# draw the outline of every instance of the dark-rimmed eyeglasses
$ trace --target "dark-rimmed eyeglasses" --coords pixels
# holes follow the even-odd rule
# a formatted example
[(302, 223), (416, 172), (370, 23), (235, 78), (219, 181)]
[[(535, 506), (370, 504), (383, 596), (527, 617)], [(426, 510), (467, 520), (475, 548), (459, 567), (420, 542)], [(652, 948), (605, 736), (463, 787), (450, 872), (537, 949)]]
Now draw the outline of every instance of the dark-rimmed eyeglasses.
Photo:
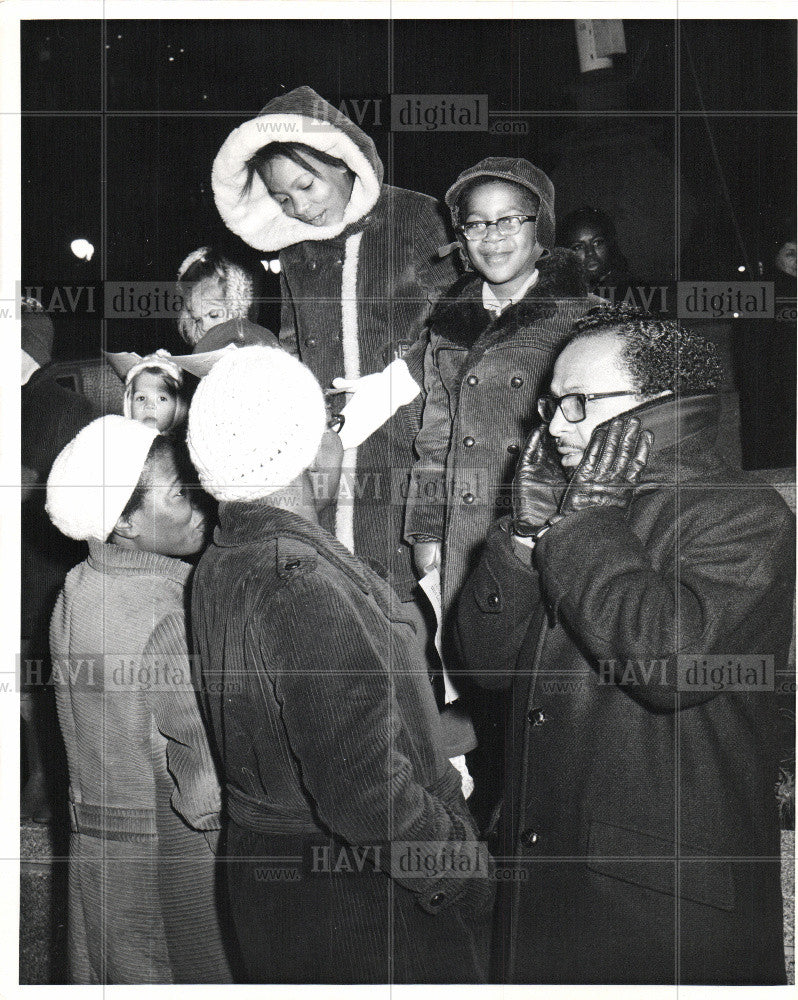
[(537, 216), (533, 215), (514, 215), (504, 217), (491, 221), (474, 221), (465, 223), (457, 227), (468, 241), (477, 241), (483, 239), (487, 234), (489, 228), (495, 226), (501, 236), (517, 235), (525, 222), (536, 220)]
[(537, 403), (538, 412), (544, 423), (550, 423), (559, 408), (567, 422), (578, 423), (584, 420), (586, 416), (585, 403), (590, 400), (626, 396), (634, 396), (638, 394), (633, 391), (614, 391), (603, 393), (571, 393), (561, 396), (550, 394), (540, 397)]

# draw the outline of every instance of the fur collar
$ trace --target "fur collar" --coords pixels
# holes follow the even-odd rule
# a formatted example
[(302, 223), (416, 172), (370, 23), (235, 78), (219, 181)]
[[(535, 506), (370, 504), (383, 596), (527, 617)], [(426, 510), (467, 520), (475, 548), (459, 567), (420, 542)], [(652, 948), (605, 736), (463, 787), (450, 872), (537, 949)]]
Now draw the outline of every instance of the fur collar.
[(509, 307), (495, 320), (483, 306), (482, 297), (483, 279), (470, 273), (459, 280), (436, 306), (431, 319), (431, 327), (435, 334), (449, 341), (454, 345), (470, 350), (477, 347), (478, 341), (483, 350), (520, 330), (557, 313), (559, 298), (587, 298), (587, 289), (577, 257), (572, 251), (564, 248), (556, 248), (543, 254), (536, 263), (540, 278), (521, 301)]

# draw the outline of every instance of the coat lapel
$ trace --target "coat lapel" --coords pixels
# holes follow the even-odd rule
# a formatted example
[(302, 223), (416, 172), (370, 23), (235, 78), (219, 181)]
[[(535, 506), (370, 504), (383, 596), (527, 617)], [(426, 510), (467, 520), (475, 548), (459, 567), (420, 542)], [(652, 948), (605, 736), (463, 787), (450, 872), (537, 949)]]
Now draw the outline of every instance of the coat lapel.
[(521, 301), (508, 308), (495, 320), (482, 304), (482, 279), (469, 274), (455, 284), (446, 298), (439, 303), (432, 317), (431, 326), (437, 335), (467, 352), (460, 370), (459, 380), (481, 360), (486, 351), (500, 343), (516, 336), (519, 332), (557, 314), (559, 298), (586, 298), (588, 293), (578, 260), (572, 252), (561, 247), (545, 253), (538, 261), (539, 280)]

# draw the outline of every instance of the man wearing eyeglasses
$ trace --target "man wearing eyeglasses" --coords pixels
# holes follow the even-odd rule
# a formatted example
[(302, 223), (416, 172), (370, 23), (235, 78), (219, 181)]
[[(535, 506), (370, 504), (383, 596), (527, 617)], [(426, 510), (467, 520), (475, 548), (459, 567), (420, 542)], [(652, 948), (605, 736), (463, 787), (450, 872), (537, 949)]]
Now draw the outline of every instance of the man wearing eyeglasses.
[(513, 517), (493, 526), (480, 564), (468, 580), (458, 607), (458, 638), (467, 667), (485, 688), (512, 688), (501, 852), (510, 870), (495, 942), (502, 980), (516, 983), (679, 984), (784, 984), (779, 827), (774, 790), (779, 762), (778, 692), (792, 683), (787, 671), (794, 583), (794, 518), (775, 490), (725, 466), (716, 451), (721, 367), (714, 346), (674, 322), (649, 319), (635, 310), (604, 307), (578, 319), (554, 366), (550, 390), (537, 404), (544, 424), (532, 433), (522, 453), (514, 479)]

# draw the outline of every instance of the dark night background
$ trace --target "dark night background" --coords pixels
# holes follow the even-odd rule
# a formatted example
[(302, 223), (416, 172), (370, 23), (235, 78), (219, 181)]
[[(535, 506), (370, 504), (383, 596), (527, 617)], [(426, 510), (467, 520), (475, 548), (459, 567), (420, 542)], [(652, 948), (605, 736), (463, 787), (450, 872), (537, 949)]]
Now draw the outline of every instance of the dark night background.
[[(638, 281), (738, 280), (740, 264), (753, 277), (774, 217), (794, 210), (796, 157), (795, 98), (795, 21), (624, 21), (627, 51), (611, 71), (579, 74), (573, 21), (31, 21), (22, 23), (23, 286), (42, 286), (45, 304), (54, 285), (97, 285), (103, 278), (128, 281), (170, 281), (186, 253), (204, 243), (219, 245), (262, 273), (265, 297), (278, 295), (277, 278), (263, 274), (258, 255), (226, 230), (216, 212), (209, 179), (213, 158), (229, 131), (279, 93), (307, 83), (335, 105), (348, 98), (382, 98), (385, 106), (389, 93), (488, 94), (490, 112), (530, 111), (528, 135), (511, 136), (477, 132), (395, 132), (364, 119), (386, 165), (386, 181), (440, 197), (461, 170), (487, 155), (523, 155), (550, 173), (556, 184), (558, 217), (585, 202), (606, 210), (615, 218), (620, 242)], [(167, 320), (108, 321), (103, 332), (100, 293), (95, 313), (86, 312), (83, 299), (74, 313), (55, 314), (57, 359), (97, 356), (103, 343), (113, 350), (181, 349), (174, 324)], [(76, 236), (90, 239), (97, 249), (91, 262), (77, 261), (68, 245)], [(265, 302), (260, 320), (276, 327), (276, 304)]]

